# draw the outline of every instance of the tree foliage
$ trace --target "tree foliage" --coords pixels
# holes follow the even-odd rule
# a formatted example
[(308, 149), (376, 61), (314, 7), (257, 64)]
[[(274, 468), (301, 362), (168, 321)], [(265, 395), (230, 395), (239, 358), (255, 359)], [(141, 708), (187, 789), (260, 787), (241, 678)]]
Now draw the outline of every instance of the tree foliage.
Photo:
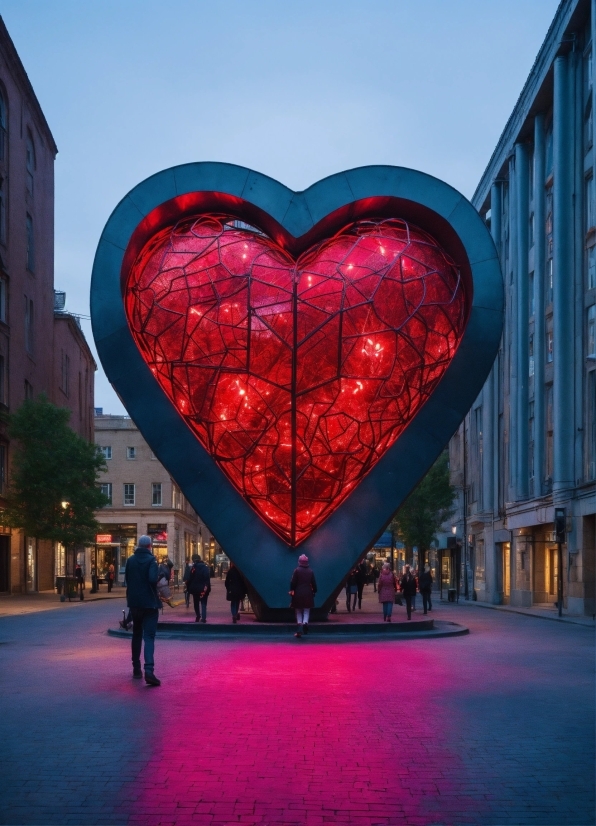
[(22, 530), (28, 536), (60, 542), (65, 546), (93, 543), (98, 526), (93, 512), (109, 502), (98, 486), (98, 474), (106, 469), (105, 460), (99, 449), (76, 434), (69, 426), (70, 410), (54, 406), (44, 395), (35, 400), (26, 400), (16, 412), (8, 417), (8, 435), (17, 442), (12, 458), (10, 483), (7, 495), (7, 506), (2, 519), (3, 523)]
[(442, 524), (452, 516), (454, 512), (452, 505), (456, 494), (454, 487), (450, 484), (447, 452), (444, 451), (416, 488), (405, 501), (390, 524), (390, 530), (396, 533), (408, 548), (415, 546), (422, 552), (428, 550)]

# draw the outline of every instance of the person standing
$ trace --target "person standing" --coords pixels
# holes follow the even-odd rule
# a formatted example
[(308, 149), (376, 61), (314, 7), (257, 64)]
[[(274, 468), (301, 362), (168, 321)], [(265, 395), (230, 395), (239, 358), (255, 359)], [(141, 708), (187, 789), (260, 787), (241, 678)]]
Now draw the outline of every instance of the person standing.
[(187, 588), (189, 592), (193, 597), (193, 603), (196, 617), (194, 622), (199, 622), (206, 623), (207, 603), (208, 597), (211, 589), (210, 580), (210, 572), (208, 566), (202, 561), (200, 556), (195, 554), (192, 558), (193, 562), (187, 582)]
[(431, 594), (432, 590), (433, 580), (430, 566), (426, 565), (423, 572), (419, 578), (419, 590), (422, 596), (424, 614), (427, 614), (428, 610), (432, 610)]
[(192, 565), (190, 559), (187, 559), (185, 565), (183, 577), (184, 589), (184, 594), (186, 606), (188, 609), (190, 600), (190, 593), (187, 586), (189, 576)]
[(358, 604), (358, 608), (361, 609), (362, 605), (363, 590), (366, 583), (367, 577), (367, 564), (366, 560), (361, 560), (356, 570)]
[(383, 617), (384, 621), (391, 622), (392, 611), (395, 599), (395, 594), (397, 590), (397, 581), (395, 575), (391, 570), (389, 563), (383, 564), (378, 581), (378, 599), (383, 607)]
[(244, 598), (246, 591), (245, 583), (238, 569), (233, 562), (230, 562), (230, 566), (226, 574), (225, 582), (226, 592), (226, 598), (230, 603), (231, 612), (234, 624), (240, 619), (239, 610), (240, 603)]
[(407, 615), (407, 619), (411, 621), (412, 604), (412, 600), (416, 592), (416, 580), (411, 571), (409, 565), (405, 565), (405, 572), (400, 581), (400, 589), (406, 601)]
[(79, 590), (79, 594), (81, 599), (83, 598), (83, 593), (85, 585), (84, 582), (84, 577), (81, 565), (78, 562), (75, 568), (75, 578), (77, 586)]
[(152, 551), (152, 541), (149, 536), (144, 535), (139, 538), (138, 545), (133, 555), (126, 560), (125, 575), (127, 604), (130, 610), (133, 625), (132, 638), (132, 652), (133, 678), (143, 678), (141, 667), (141, 650), (144, 642), (144, 681), (151, 686), (158, 686), (162, 683), (154, 674), (154, 644), (159, 614), (160, 602), (157, 592), (158, 566)]
[(107, 579), (108, 593), (110, 593), (114, 582), (115, 574), (115, 568), (112, 562), (108, 567), (107, 575)]
[(346, 584), (346, 605), (348, 612), (355, 611), (358, 592), (358, 586), (357, 582), (358, 572), (356, 568), (349, 573)]
[(317, 588), (314, 573), (309, 566), (309, 561), (306, 555), (302, 554), (299, 558), (298, 563), (298, 567), (294, 570), (290, 585), (291, 603), (291, 607), (295, 609), (297, 626), (296, 637), (300, 638), (303, 633), (307, 635), (310, 610), (314, 605), (314, 595), (317, 591)]

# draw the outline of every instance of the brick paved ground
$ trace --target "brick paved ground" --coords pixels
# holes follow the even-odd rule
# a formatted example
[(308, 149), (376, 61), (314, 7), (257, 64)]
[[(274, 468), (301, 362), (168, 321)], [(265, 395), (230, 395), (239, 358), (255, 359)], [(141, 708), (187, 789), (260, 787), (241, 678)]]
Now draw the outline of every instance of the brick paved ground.
[(468, 637), (414, 641), (314, 643), (310, 641), (157, 641), (157, 672), (164, 684), (155, 690), (131, 679), (128, 642), (104, 634), (119, 617), (120, 601), (100, 601), (69, 608), (0, 618), (0, 690), (4, 712), (0, 717), (0, 824), (236, 824), (408, 824), (442, 824), (592, 826), (594, 819), (594, 632), (589, 628), (507, 613), (447, 605), (436, 606), (435, 618), (459, 621), (472, 629)]

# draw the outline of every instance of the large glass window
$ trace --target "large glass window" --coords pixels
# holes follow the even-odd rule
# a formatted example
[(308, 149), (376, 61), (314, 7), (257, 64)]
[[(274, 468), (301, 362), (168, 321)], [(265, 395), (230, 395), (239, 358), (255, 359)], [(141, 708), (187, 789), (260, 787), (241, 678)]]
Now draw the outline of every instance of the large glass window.
[(162, 483), (152, 483), (152, 506), (162, 506)]
[(106, 506), (112, 506), (112, 483), (107, 482), (99, 484), (100, 490), (109, 500)]
[(34, 175), (36, 164), (34, 142), (31, 133), (27, 129), (26, 148), (26, 168), (27, 190), (30, 194), (33, 194), (34, 188)]
[(596, 357), (596, 305), (593, 305), (587, 309), (587, 357)]
[(0, 161), (5, 161), (7, 153), (7, 111), (5, 99), (1, 91), (0, 92)]
[(26, 255), (26, 263), (27, 269), (31, 272), (35, 272), (35, 252), (34, 233), (33, 220), (30, 214), (27, 213), (26, 218), (26, 240), (27, 244)]
[(135, 483), (124, 483), (124, 506), (135, 506)]

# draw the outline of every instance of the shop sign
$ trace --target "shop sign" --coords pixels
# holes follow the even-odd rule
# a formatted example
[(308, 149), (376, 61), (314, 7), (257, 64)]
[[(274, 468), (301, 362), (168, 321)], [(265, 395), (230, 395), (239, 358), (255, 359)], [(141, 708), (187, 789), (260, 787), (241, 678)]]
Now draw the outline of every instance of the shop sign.
[(96, 536), (96, 544), (107, 544), (112, 542), (112, 535), (110, 534), (99, 534), (97, 535)]

